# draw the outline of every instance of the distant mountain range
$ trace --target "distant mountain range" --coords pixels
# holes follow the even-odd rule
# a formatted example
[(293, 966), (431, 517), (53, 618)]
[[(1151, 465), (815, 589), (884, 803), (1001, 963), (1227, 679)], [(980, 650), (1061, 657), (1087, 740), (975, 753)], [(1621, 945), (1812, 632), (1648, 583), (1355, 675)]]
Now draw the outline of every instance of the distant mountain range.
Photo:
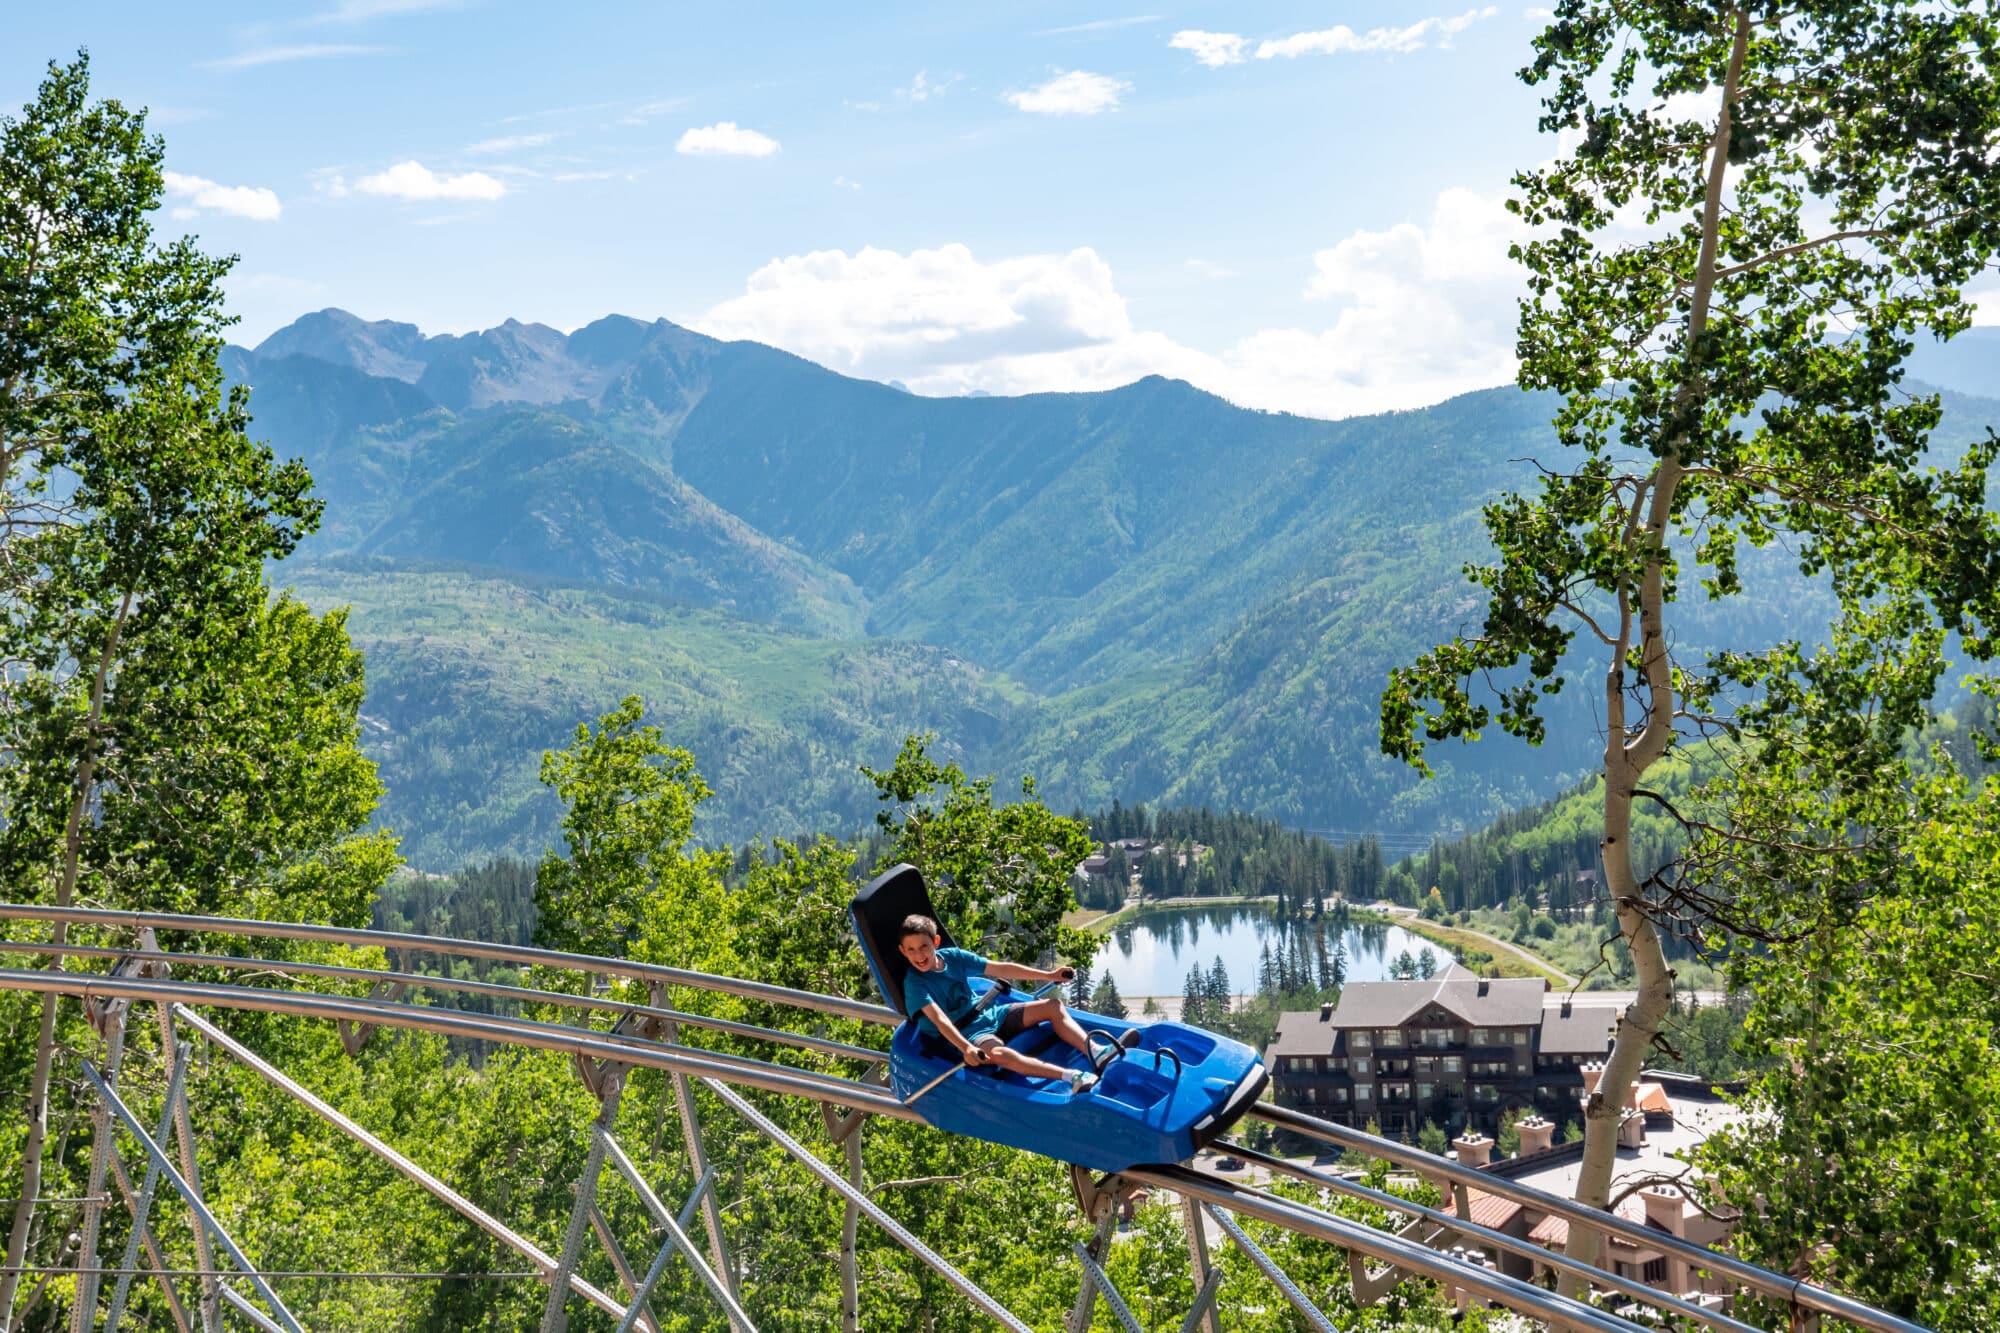
[[(1240, 409), (1182, 383), (1155, 378), (1100, 393), (937, 399), (842, 376), (772, 348), (614, 316), (569, 333), (520, 322), (456, 337), (327, 309), (226, 357), (230, 376), (251, 386), (256, 431), (313, 469), (327, 521), (281, 574), (319, 604), (355, 603), (354, 632), (370, 653), (369, 743), (390, 788), (382, 816), (430, 869), (485, 850), (539, 850), (554, 809), (533, 787), (538, 753), (633, 689), (645, 694), (718, 788), (707, 836), (725, 838), (853, 827), (872, 804), (853, 766), (886, 763), (904, 731), (929, 726), (975, 771), (1034, 772), (1054, 802), (1206, 801), (1326, 829), (1445, 827), (1548, 792), (1591, 747), (1530, 752), (1505, 742), (1448, 752), (1446, 776), (1422, 787), (1374, 752), (1377, 697), (1388, 667), (1477, 620), (1479, 605), (1458, 571), (1480, 548), (1479, 504), (1527, 475), (1526, 458), (1551, 450), (1549, 400), (1498, 388), (1418, 411), (1332, 422)], [(1934, 363), (1939, 380), (1963, 391), (2000, 379), (2000, 330), (1975, 330)], [(1731, 618), (1797, 620), (1798, 590), (1775, 585), (1769, 600), (1730, 608)], [(1957, 401), (1952, 430), (2000, 417), (2000, 404)]]

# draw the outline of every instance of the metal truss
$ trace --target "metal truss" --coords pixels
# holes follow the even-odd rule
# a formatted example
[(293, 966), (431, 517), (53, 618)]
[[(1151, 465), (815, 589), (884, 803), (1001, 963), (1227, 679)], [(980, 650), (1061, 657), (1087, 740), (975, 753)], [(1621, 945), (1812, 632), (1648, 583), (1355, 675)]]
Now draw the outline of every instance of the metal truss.
[[(756, 1333), (725, 1240), (715, 1167), (707, 1153), (694, 1085), (795, 1161), (845, 1204), (839, 1261), (841, 1333), (860, 1333), (855, 1233), (863, 1218), (884, 1231), (1005, 1329), (1028, 1333), (1018, 1317), (874, 1202), (865, 1189), (863, 1134), (869, 1118), (920, 1119), (886, 1089), (883, 1052), (814, 1035), (678, 1011), (664, 1003), (668, 986), (687, 987), (892, 1027), (900, 1017), (880, 1006), (729, 977), (516, 946), (302, 924), (0, 904), (0, 920), (44, 921), (133, 933), (133, 947), (0, 939), (0, 952), (56, 957), (55, 969), (0, 969), (0, 988), (81, 998), (104, 1046), (101, 1064), (81, 1063), (96, 1097), (89, 1185), (76, 1251), (71, 1333), (116, 1332), (128, 1309), (133, 1278), (150, 1270), (178, 1333), (220, 1333), (227, 1315), (261, 1329), (305, 1332), (204, 1202), (187, 1088), (189, 1033), (271, 1084), (529, 1263), (548, 1290), (540, 1333), (565, 1333), (572, 1296), (619, 1320), (619, 1333), (658, 1333), (650, 1301), (671, 1264), (684, 1262), (735, 1333)], [(1076, 1249), (1079, 1289), (1065, 1326), (1074, 1333), (1088, 1328), (1100, 1301), (1127, 1333), (1143, 1328), (1106, 1270), (1119, 1215), (1141, 1188), (1179, 1198), (1196, 1298), (1179, 1325), (1182, 1333), (1221, 1333), (1222, 1270), (1210, 1257), (1210, 1228), (1245, 1255), (1312, 1328), (1334, 1327), (1315, 1302), (1241, 1225), (1246, 1218), (1346, 1250), (1357, 1300), (1368, 1304), (1404, 1278), (1425, 1279), (1561, 1329), (1629, 1333), (1647, 1326), (1496, 1271), (1486, 1254), (1523, 1256), (1690, 1327), (1758, 1333), (1737, 1318), (1471, 1222), (1465, 1205), (1468, 1186), (1685, 1259), (1747, 1293), (1789, 1304), (1797, 1328), (1827, 1314), (1874, 1333), (1929, 1333), (1917, 1324), (1627, 1220), (1400, 1144), (1270, 1105), (1255, 1106), (1251, 1118), (1447, 1181), (1457, 1211), (1435, 1209), (1227, 1141), (1219, 1146), (1327, 1196), (1357, 1199), (1411, 1219), (1403, 1231), (1376, 1230), (1329, 1209), (1169, 1164), (1102, 1176), (1071, 1167), (1077, 1202), (1094, 1235)], [(358, 1054), (374, 1028), (417, 1030), (565, 1053), (600, 1107), (587, 1129), (586, 1159), (559, 1252), (549, 1253), (269, 1063), (201, 1010), (257, 1010), (334, 1022), (347, 1053)], [(616, 1139), (616, 1120), (628, 1074), (658, 1068), (671, 1080), (693, 1190), (671, 1210)], [(381, 948), (403, 963), (394, 971), (160, 949), (154, 930)], [(638, 983), (649, 1003), (464, 980), (403, 969), (420, 956), (493, 960)], [(129, 1009), (138, 1002), (157, 1005), (168, 1091), (150, 1135), (117, 1092)], [(413, 1004), (416, 990), (479, 995), (607, 1015), (610, 1031)], [(196, 1245), (198, 1290), (180, 1291), (150, 1220), (161, 1180), (186, 1204)], [(741, 1095), (746, 1088), (816, 1102), (844, 1173), (791, 1137)], [(686, 1043), (683, 1028), (713, 1031), (852, 1062), (858, 1074), (845, 1078)], [(633, 1265), (600, 1200), (608, 1182), (632, 1191), (653, 1225), (644, 1272)], [(99, 1268), (104, 1206), (114, 1179), (131, 1220), (117, 1267)], [(207, 984), (172, 979), (170, 966), (279, 974), (293, 986)], [(593, 1236), (615, 1270), (622, 1294), (600, 1290), (577, 1273)], [(328, 995), (301, 988), (310, 979), (371, 983), (367, 996)], [(143, 1150), (147, 1168), (136, 1190), (119, 1153), (120, 1136)], [(61, 971), (62, 959), (110, 965), (99, 972)], [(106, 1300), (99, 1275), (118, 1274)]]

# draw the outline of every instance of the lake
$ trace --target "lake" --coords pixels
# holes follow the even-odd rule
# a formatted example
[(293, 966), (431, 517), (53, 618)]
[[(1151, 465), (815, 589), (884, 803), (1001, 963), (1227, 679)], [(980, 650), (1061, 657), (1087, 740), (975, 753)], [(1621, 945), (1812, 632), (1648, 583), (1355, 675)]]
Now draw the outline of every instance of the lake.
[[(1268, 942), (1274, 953), (1296, 933), (1304, 938), (1310, 955), (1316, 944), (1318, 925), (1308, 920), (1281, 923), (1272, 907), (1234, 904), (1208, 907), (1153, 908), (1114, 928), (1092, 963), (1093, 976), (1111, 975), (1123, 997), (1181, 995), (1190, 966), (1198, 963), (1206, 971), (1219, 956), (1229, 976), (1233, 993), (1255, 991), (1263, 949)], [(1445, 948), (1398, 926), (1357, 922), (1338, 933), (1329, 926), (1327, 941), (1331, 950), (1337, 937), (1347, 950), (1347, 981), (1388, 980), (1390, 965), (1405, 948), (1415, 956), (1432, 949), (1440, 965), (1450, 961)]]

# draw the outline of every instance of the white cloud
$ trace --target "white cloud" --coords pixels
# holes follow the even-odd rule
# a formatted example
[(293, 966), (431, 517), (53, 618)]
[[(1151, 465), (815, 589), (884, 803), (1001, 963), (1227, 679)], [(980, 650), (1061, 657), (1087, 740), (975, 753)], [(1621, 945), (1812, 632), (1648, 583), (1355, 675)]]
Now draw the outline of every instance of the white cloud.
[(2000, 286), (1983, 292), (1971, 293), (1974, 305), (1973, 324), (1985, 326), (2000, 325)]
[(1158, 22), (1164, 17), (1160, 15), (1136, 15), (1125, 17), (1092, 21), (1036, 31), (1033, 35), (1040, 37), (1099, 32)]
[[(1244, 405), (1332, 417), (1420, 406), (1469, 390), (1510, 382), (1514, 372), (1514, 304), (1523, 284), (1505, 252), (1519, 225), (1497, 197), (1450, 189), (1438, 198), (1428, 222), (1354, 233), (1319, 253), (1303, 295), (1332, 309), (1312, 327), (1267, 328), (1215, 351), (1192, 348), (1159, 331), (1136, 328), (1109, 265), (1092, 249), (982, 261), (961, 244), (903, 253), (877, 249), (823, 251), (776, 260), (752, 273), (743, 292), (693, 321), (710, 334), (769, 342), (848, 373), (880, 380), (898, 379), (920, 393), (1071, 391), (1110, 388), (1151, 373), (1181, 378)], [(1209, 274), (1200, 260), (1187, 267)]]
[(166, 172), (163, 179), (167, 194), (172, 197), (186, 199), (188, 203), (174, 212), (177, 217), (192, 217), (203, 211), (213, 211), (258, 221), (278, 220), (282, 210), (278, 196), (266, 187), (224, 186), (202, 177)]
[(1201, 258), (1189, 258), (1184, 261), (1185, 268), (1205, 278), (1214, 279), (1221, 279), (1240, 276), (1239, 271), (1221, 264)]
[(703, 328), (722, 336), (754, 338), (783, 346), (845, 371), (877, 378), (920, 378), (991, 360), (1080, 347), (1128, 336), (1132, 330), (1123, 299), (1113, 289), (1110, 269), (1092, 249), (1078, 249), (1063, 255), (1030, 255), (983, 264), (965, 245), (901, 253), (869, 247), (852, 254), (832, 249), (774, 260), (750, 275), (744, 294), (714, 307), (703, 317)]
[(498, 178), (482, 172), (469, 172), (456, 175), (440, 175), (413, 160), (396, 164), (382, 172), (361, 178), (352, 187), (363, 193), (409, 200), (497, 200), (506, 193), (506, 187)]
[(579, 170), (553, 174), (551, 178), (554, 182), (565, 183), (614, 179), (616, 173), (603, 170)]
[(948, 91), (951, 80), (942, 85), (929, 81), (927, 70), (919, 70), (909, 86), (899, 91), (898, 95), (909, 101), (919, 103), (927, 101)]
[(676, 151), (683, 154), (765, 157), (780, 151), (780, 145), (775, 139), (753, 130), (741, 128), (733, 122), (724, 121), (711, 126), (687, 129), (676, 143)]
[(1489, 6), (1452, 17), (1428, 17), (1401, 28), (1378, 27), (1361, 34), (1343, 25), (1320, 31), (1301, 33), (1260, 44), (1256, 53), (1258, 59), (1289, 58), (1310, 54), (1328, 54), (1384, 51), (1404, 53), (1419, 49), (1436, 40), (1439, 45), (1448, 45), (1450, 38), (1479, 20), (1497, 15), (1497, 7)]
[(1117, 107), (1122, 94), (1131, 90), (1132, 85), (1108, 76), (1078, 70), (1063, 73), (1043, 84), (1027, 91), (1008, 94), (1006, 100), (1020, 110), (1040, 114), (1094, 114)]
[(837, 188), (858, 192), (863, 189), (862, 184), (843, 175), (839, 175), (834, 178), (833, 185)]
[(495, 154), (543, 146), (560, 137), (554, 133), (536, 133), (530, 134), (503, 136), (482, 140), (467, 146), (466, 152), (472, 154)]
[(204, 63), (204, 67), (223, 70), (236, 70), (272, 64), (314, 59), (342, 58), (383, 53), (392, 48), (369, 45), (320, 43), (262, 47)]
[(1210, 32), (1199, 30), (1184, 30), (1174, 34), (1169, 43), (1170, 48), (1190, 51), (1201, 64), (1211, 68), (1240, 63), (1244, 60), (1248, 38), (1235, 34)]
[(390, 17), (462, 7), (462, 0), (342, 0), (334, 9), (312, 17), (309, 22), (321, 24), (332, 23), (355, 23), (383, 17)]

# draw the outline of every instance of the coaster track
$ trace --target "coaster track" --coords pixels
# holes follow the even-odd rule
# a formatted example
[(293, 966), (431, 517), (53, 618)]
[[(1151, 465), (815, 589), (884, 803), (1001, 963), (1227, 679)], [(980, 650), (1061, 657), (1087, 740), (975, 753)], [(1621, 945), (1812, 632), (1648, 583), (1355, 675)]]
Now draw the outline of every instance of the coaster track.
[[(49, 968), (0, 968), (0, 989), (55, 994), (118, 1010), (140, 1002), (158, 1005), (177, 1090), (186, 1061), (173, 1036), (176, 1019), (283, 1090), (531, 1262), (552, 1288), (543, 1333), (560, 1333), (569, 1291), (622, 1320), (621, 1330), (657, 1327), (647, 1307), (653, 1285), (676, 1253), (688, 1261), (735, 1328), (750, 1329), (723, 1250), (714, 1190), (688, 1088), (695, 1078), (845, 1199), (851, 1216), (866, 1214), (1002, 1325), (1025, 1332), (1026, 1326), (857, 1190), (862, 1118), (922, 1119), (879, 1084), (684, 1044), (680, 1027), (715, 1031), (869, 1065), (886, 1062), (886, 1052), (812, 1035), (681, 1011), (658, 1002), (674, 985), (892, 1028), (901, 1018), (885, 1006), (726, 976), (527, 947), (317, 925), (174, 914), (0, 904), (0, 919), (138, 933), (141, 948), (0, 939), (0, 953), (51, 958)], [(550, 1255), (382, 1142), (201, 1015), (215, 1009), (242, 1009), (334, 1021), (346, 1036), (380, 1026), (571, 1054), (601, 1079), (590, 1157), (561, 1255)], [(1092, 1247), (1079, 1247), (1080, 1292), (1069, 1326), (1081, 1330), (1102, 1298), (1128, 1330), (1139, 1327), (1101, 1269), (1119, 1202), (1140, 1187), (1170, 1192), (1183, 1200), (1198, 1299), (1182, 1328), (1221, 1333), (1215, 1300), (1220, 1276), (1208, 1261), (1205, 1220), (1218, 1223), (1316, 1328), (1333, 1326), (1232, 1220), (1246, 1216), (1348, 1250), (1357, 1288), (1386, 1282), (1366, 1274), (1364, 1259), (1427, 1278), (1558, 1328), (1622, 1333), (1651, 1326), (1551, 1292), (1436, 1246), (1454, 1241), (1539, 1261), (1690, 1326), (1757, 1333), (1734, 1317), (1443, 1212), (1224, 1139), (1221, 1145), (1277, 1175), (1403, 1213), (1422, 1231), (1389, 1232), (1259, 1189), (1166, 1163), (1097, 1180), (1072, 1167), (1080, 1201), (1098, 1228)], [(1464, 1212), (1466, 1186), (1686, 1259), (1746, 1292), (1789, 1306), (1795, 1329), (1825, 1315), (1877, 1333), (1929, 1333), (1921, 1326), (1841, 1295), (1552, 1194), (1388, 1140), (1262, 1103), (1248, 1116), (1299, 1135), (1449, 1181)], [(157, 931), (384, 949), (388, 956), (480, 959), (640, 983), (655, 1001), (647, 1004), (400, 970), (159, 949), (151, 937)], [(676, 1219), (652, 1193), (610, 1134), (624, 1072), (657, 1068), (674, 1079), (689, 1157), (701, 1182)], [(84, 1065), (101, 1099), (91, 1195), (100, 1195), (107, 1166), (126, 1181), (111, 1139), (114, 1118), (149, 1151), (146, 1192), (162, 1177), (203, 1218), (186, 1104), (172, 1091), (160, 1131), (150, 1139), (95, 1067)], [(671, 1238), (643, 1280), (622, 1255), (592, 1199), (607, 1158), (635, 1189)], [(219, 1329), (224, 1305), (259, 1328), (302, 1330), (218, 1225), (205, 1221), (194, 1229), (223, 1245), (264, 1306), (229, 1288), (204, 1244), (200, 1328)], [(851, 1180), (793, 1141), (733, 1090), (739, 1088), (808, 1099), (828, 1108), (828, 1129), (847, 1149)], [(618, 1020), (612, 1032), (410, 1003), (395, 997), (415, 988), (606, 1014)], [(176, 966), (375, 984), (369, 997), (330, 995), (296, 988), (177, 980), (164, 973)], [(576, 1272), (586, 1225), (595, 1226), (627, 1288), (624, 1300), (585, 1283)], [(135, 1224), (105, 1327), (114, 1332), (142, 1240), (163, 1271), (141, 1204), (126, 1183)], [(79, 1333), (95, 1326), (96, 1214), (77, 1256)], [(165, 1272), (157, 1272), (183, 1333), (194, 1328)], [(698, 1205), (706, 1210), (706, 1255), (685, 1231)], [(158, 1144), (176, 1126), (180, 1133), (181, 1171)], [(107, 1062), (114, 1070), (123, 1028), (106, 1032)], [(70, 961), (111, 965), (109, 972), (68, 971)]]

